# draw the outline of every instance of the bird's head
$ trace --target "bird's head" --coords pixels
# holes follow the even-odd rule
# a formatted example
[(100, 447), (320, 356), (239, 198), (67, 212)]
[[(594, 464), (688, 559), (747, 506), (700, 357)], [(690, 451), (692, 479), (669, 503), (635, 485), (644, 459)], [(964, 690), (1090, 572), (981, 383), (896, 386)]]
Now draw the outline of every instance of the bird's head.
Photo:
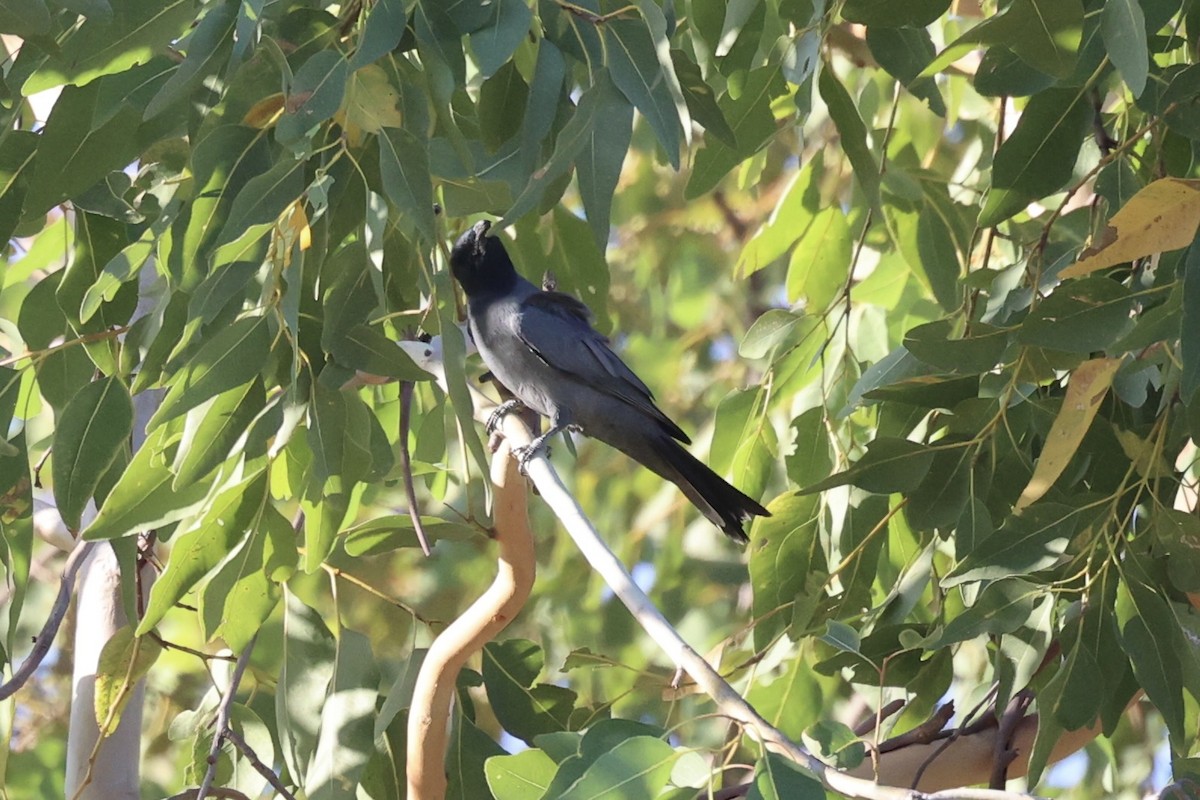
[(508, 291), (516, 281), (517, 273), (499, 237), (488, 235), (491, 225), (485, 220), (477, 223), (460, 237), (451, 251), (450, 261), (452, 274), (469, 297), (491, 292), (500, 293)]

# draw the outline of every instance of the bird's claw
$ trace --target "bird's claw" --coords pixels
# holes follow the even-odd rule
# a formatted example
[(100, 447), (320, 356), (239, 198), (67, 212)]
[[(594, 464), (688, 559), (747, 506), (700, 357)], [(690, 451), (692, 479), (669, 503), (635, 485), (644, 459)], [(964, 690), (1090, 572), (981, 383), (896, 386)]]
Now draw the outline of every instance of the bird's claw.
[(528, 462), (539, 455), (544, 455), (548, 458), (550, 455), (550, 446), (544, 442), (535, 441), (529, 445), (513, 448), (512, 453), (513, 457), (517, 460), (518, 470), (521, 475), (527, 476), (527, 468)]
[(488, 418), (485, 427), (486, 433), (491, 434), (496, 432), (505, 416), (518, 408), (522, 407), (522, 403), (519, 400), (513, 399), (505, 401), (495, 408)]

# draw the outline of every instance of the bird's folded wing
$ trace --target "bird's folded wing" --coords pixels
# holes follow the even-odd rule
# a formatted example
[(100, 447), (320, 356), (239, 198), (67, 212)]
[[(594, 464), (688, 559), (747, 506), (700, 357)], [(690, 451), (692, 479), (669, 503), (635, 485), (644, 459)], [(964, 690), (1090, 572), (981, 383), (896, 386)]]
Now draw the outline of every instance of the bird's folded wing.
[(621, 360), (609, 347), (607, 340), (590, 326), (590, 310), (581, 301), (567, 294), (544, 291), (531, 295), (523, 301), (517, 331), (523, 342), (548, 365), (593, 388), (620, 399), (660, 423), (668, 434), (684, 443), (691, 443), (686, 434), (655, 406), (652, 392)]

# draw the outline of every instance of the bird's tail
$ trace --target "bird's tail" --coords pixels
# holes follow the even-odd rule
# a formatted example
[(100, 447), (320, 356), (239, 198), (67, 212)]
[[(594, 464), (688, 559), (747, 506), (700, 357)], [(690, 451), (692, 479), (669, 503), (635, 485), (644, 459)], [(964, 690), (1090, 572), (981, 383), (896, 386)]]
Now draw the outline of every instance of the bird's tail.
[(676, 441), (664, 436), (654, 448), (662, 459), (660, 466), (665, 467), (660, 474), (678, 485), (687, 498), (712, 522), (731, 538), (741, 543), (749, 542), (743, 527), (744, 522), (755, 516), (770, 516), (769, 512), (759, 503), (731, 485), (693, 456)]

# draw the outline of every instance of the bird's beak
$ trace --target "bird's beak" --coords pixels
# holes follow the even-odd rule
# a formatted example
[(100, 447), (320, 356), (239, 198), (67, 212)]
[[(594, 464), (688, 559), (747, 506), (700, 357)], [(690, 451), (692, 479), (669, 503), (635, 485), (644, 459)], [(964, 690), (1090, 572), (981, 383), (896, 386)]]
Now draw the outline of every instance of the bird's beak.
[(487, 235), (491, 227), (491, 223), (486, 220), (481, 220), (475, 224), (474, 229), (477, 238), (480, 239)]

